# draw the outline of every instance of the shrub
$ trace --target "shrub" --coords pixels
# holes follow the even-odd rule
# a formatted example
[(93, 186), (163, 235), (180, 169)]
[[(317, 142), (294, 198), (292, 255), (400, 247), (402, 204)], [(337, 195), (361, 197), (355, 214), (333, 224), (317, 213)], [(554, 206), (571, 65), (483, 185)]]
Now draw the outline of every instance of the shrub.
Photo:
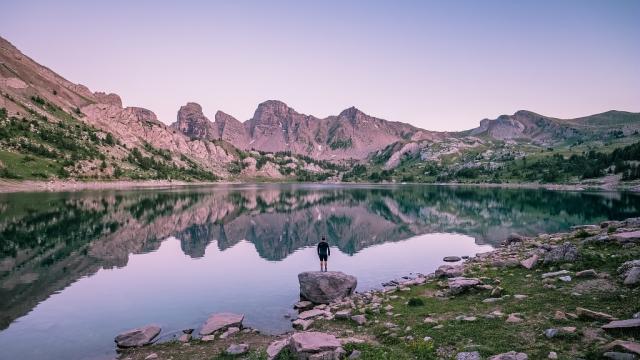
[(420, 306), (424, 306), (425, 304), (423, 300), (423, 299), (415, 297), (411, 297), (408, 302), (408, 306), (415, 307)]

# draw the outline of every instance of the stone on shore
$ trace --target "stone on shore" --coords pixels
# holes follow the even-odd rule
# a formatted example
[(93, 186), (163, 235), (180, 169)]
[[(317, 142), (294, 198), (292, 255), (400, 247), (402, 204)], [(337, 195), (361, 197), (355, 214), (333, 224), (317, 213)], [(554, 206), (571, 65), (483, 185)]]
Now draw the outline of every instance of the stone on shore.
[(300, 332), (292, 335), (290, 342), (290, 348), (297, 358), (305, 360), (310, 359), (332, 359), (336, 357), (336, 352), (341, 352), (341, 343), (334, 335), (320, 332)]
[(480, 280), (476, 278), (454, 277), (456, 278), (449, 278), (448, 281), (449, 290), (452, 295), (456, 295), (464, 292), (471, 288), (481, 284)]
[(591, 310), (584, 308), (579, 307), (575, 309), (578, 316), (578, 317), (601, 321), (611, 321), (616, 319), (611, 315), (601, 312), (599, 312)]
[(276, 340), (270, 343), (266, 351), (268, 360), (272, 360), (278, 356), (284, 349), (284, 348), (288, 346), (290, 342), (290, 338), (286, 338), (284, 339)]
[(205, 323), (200, 331), (200, 335), (209, 335), (217, 331), (224, 330), (230, 327), (236, 327), (241, 328), (244, 315), (240, 314), (228, 313), (215, 313), (210, 316)]
[(338, 319), (347, 319), (351, 316), (352, 312), (351, 310), (340, 310), (335, 313), (335, 318)]
[(533, 269), (536, 266), (539, 259), (539, 255), (535, 254), (534, 255), (524, 260), (520, 261), (520, 265), (525, 268), (531, 270), (529, 269)]
[(328, 304), (344, 297), (351, 295), (357, 286), (357, 279), (353, 276), (345, 274), (341, 272), (333, 272), (303, 272), (298, 275), (301, 296), (310, 301), (317, 304)]
[(303, 310), (308, 310), (312, 308), (313, 308), (314, 304), (310, 301), (300, 301), (295, 304), (294, 305), (294, 309), (300, 310), (305, 311)]
[(514, 351), (509, 352), (496, 355), (495, 355), (489, 358), (489, 360), (527, 360), (528, 358), (527, 354)]
[(316, 309), (312, 309), (300, 313), (298, 316), (298, 319), (302, 319), (305, 320), (310, 319), (321, 316), (325, 316), (331, 313), (324, 310)]
[(129, 330), (122, 333), (116, 336), (115, 339), (116, 345), (120, 348), (124, 348), (139, 347), (144, 346), (150, 344), (155, 337), (160, 333), (161, 329), (160, 327), (153, 325), (148, 325), (146, 326)]
[(602, 326), (602, 329), (609, 331), (622, 330), (636, 331), (640, 330), (640, 319), (635, 319), (631, 319), (623, 320), (614, 320), (609, 323)]
[(461, 258), (457, 256), (447, 256), (443, 258), (443, 261), (448, 262), (456, 262), (461, 261)]
[(459, 265), (442, 265), (435, 271), (434, 275), (439, 278), (441, 277), (448, 278), (455, 277), (459, 277), (463, 275), (464, 270), (463, 266)]
[(297, 319), (291, 323), (294, 329), (302, 330), (304, 331), (308, 329), (314, 322), (314, 320), (308, 319), (309, 320), (301, 319)]
[(571, 262), (575, 261), (579, 258), (579, 253), (577, 247), (573, 244), (567, 242), (554, 248), (548, 252), (545, 256), (544, 260), (544, 264), (554, 263)]
[(249, 345), (247, 344), (232, 344), (226, 349), (225, 353), (231, 355), (241, 355), (246, 353), (249, 349)]

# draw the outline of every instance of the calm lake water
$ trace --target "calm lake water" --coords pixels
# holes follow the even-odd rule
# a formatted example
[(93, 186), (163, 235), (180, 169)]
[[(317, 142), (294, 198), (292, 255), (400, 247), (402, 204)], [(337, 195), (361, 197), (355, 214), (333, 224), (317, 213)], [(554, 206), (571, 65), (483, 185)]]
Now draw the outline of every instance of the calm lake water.
[(68, 193), (0, 194), (0, 359), (107, 359), (115, 357), (114, 336), (121, 331), (150, 323), (161, 325), (164, 340), (186, 328), (198, 328), (211, 312), (226, 311), (245, 313), (245, 324), (273, 334), (290, 330), (290, 321), (284, 317), (298, 299), (297, 273), (319, 268), (314, 246), (321, 235), (326, 235), (333, 250), (328, 269), (345, 271), (358, 277), (360, 291), (381, 286), (382, 282), (414, 272), (430, 273), (441, 264), (444, 255), (471, 255), (489, 250), (513, 232), (526, 235), (567, 230), (571, 225), (640, 216), (640, 195), (627, 193), (594, 193), (515, 189), (423, 186), (246, 185), (164, 190), (114, 191)]

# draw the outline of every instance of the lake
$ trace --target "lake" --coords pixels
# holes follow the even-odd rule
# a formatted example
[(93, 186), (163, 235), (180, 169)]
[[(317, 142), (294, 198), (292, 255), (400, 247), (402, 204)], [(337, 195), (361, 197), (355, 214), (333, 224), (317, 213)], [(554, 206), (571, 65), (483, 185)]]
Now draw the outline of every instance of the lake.
[(159, 190), (103, 191), (63, 193), (0, 194), (0, 359), (109, 359), (115, 356), (114, 336), (127, 329), (151, 323), (161, 325), (163, 341), (188, 328), (198, 329), (210, 313), (222, 311), (245, 313), (245, 324), (268, 333), (282, 333), (292, 328), (286, 314), (295, 314), (291, 307), (298, 299), (297, 273), (320, 268), (314, 246), (324, 234), (332, 247), (328, 270), (340, 270), (358, 277), (358, 291), (381, 287), (380, 283), (406, 275), (433, 272), (447, 255), (472, 255), (490, 250), (512, 233), (527, 235), (564, 231), (573, 225), (640, 216), (640, 195), (631, 193), (610, 192), (592, 193), (522, 189), (405, 185), (374, 186), (266, 184), (262, 185), (233, 185)]

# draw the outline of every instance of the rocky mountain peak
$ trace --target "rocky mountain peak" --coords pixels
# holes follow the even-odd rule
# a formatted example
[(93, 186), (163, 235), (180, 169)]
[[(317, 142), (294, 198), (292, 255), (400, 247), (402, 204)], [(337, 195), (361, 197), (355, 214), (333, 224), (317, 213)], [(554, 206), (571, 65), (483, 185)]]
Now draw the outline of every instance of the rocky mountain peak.
[(259, 104), (254, 114), (253, 119), (257, 120), (270, 117), (281, 117), (289, 115), (290, 112), (297, 113), (293, 109), (283, 102), (278, 100), (269, 100)]
[(345, 117), (350, 119), (354, 119), (358, 117), (361, 117), (368, 116), (360, 110), (354, 106), (352, 106), (342, 111), (338, 116), (341, 117)]
[(171, 127), (176, 128), (188, 136), (194, 138), (210, 138), (216, 135), (212, 124), (209, 120), (203, 113), (202, 108), (198, 103), (193, 102), (189, 102), (180, 108), (177, 115), (177, 120)]

